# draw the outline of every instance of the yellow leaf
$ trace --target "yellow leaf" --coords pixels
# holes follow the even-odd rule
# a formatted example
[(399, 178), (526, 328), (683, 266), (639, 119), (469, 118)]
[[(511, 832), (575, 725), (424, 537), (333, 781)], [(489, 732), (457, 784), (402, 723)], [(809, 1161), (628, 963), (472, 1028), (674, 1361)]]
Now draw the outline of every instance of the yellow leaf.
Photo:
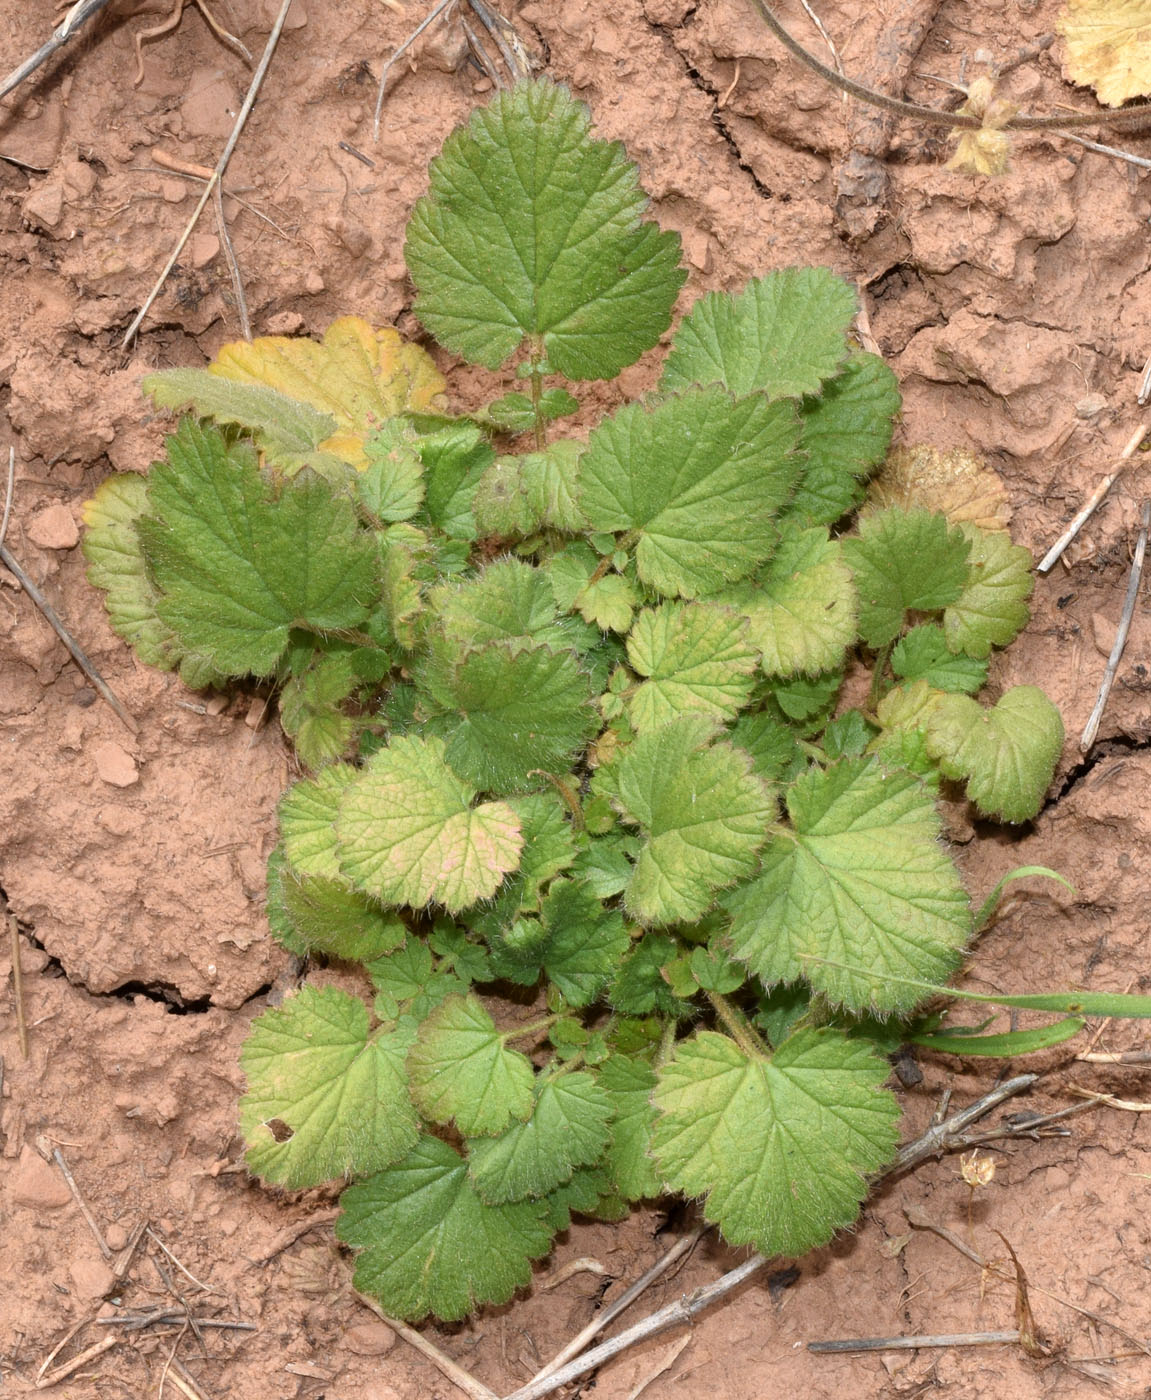
[(1151, 0), (1067, 0), (1055, 26), (1065, 40), (1064, 72), (1071, 81), (1093, 87), (1100, 101), (1109, 106), (1119, 106), (1132, 97), (1151, 94)]
[(367, 436), (389, 418), (404, 412), (433, 412), (443, 408), (442, 394), (447, 385), (427, 353), (419, 346), (408, 343), (393, 328), (374, 329), (359, 317), (344, 317), (331, 324), (320, 343), (306, 338), (266, 337), (224, 344), (210, 369), (212, 373), (244, 384), (262, 384), (334, 416), (340, 430), (318, 446), (320, 451), (331, 453), (361, 470), (367, 465), (363, 445)]
[(956, 151), (946, 163), (946, 168), (969, 175), (996, 176), (1007, 174), (1008, 169), (1009, 139), (1006, 132), (983, 127), (978, 129), (965, 131), (959, 136)]
[(1008, 169), (1009, 139), (1003, 129), (1017, 112), (1017, 106), (995, 96), (993, 79), (985, 76), (971, 82), (966, 103), (959, 109), (962, 113), (979, 117), (983, 123), (979, 129), (964, 131), (959, 137), (955, 153), (947, 163), (947, 168), (972, 175), (995, 176), (1006, 174)]
[(870, 485), (865, 513), (893, 506), (903, 508), (920, 507), (941, 512), (953, 523), (970, 522), (985, 530), (1003, 531), (1008, 528), (1011, 516), (1005, 489), (998, 475), (976, 455), (960, 450), (945, 451), (925, 445), (894, 449)]

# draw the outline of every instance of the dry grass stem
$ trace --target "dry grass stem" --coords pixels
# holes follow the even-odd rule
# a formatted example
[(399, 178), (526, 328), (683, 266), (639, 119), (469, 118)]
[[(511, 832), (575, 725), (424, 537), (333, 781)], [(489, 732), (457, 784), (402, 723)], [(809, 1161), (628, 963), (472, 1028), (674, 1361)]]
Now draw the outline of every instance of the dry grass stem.
[(1079, 743), (1080, 752), (1086, 754), (1094, 744), (1105, 707), (1119, 667), (1135, 610), (1151, 524), (1151, 500), (1144, 503), (1141, 514), (1141, 526), (1132, 563), (1127, 592), (1111, 653), (1107, 662), (1097, 699)]
[(78, 0), (42, 47), (0, 81), (0, 99), (12, 91), (71, 38), (85, 22), (105, 8), (110, 0)]
[(292, 0), (281, 0), (281, 6), (228, 141), (204, 189), (191, 217), (158, 279), (125, 333), (121, 343), (125, 348), (132, 342), (149, 310), (161, 290), (216, 187), (221, 181), (262, 85), (283, 29)]
[(1147, 435), (1148, 427), (1144, 424), (1136, 430), (1121, 453), (1116, 468), (1105, 476), (1063, 533), (1036, 567), (1039, 574), (1047, 573), (1061, 557), (1087, 521), (1101, 503), (1133, 454)]

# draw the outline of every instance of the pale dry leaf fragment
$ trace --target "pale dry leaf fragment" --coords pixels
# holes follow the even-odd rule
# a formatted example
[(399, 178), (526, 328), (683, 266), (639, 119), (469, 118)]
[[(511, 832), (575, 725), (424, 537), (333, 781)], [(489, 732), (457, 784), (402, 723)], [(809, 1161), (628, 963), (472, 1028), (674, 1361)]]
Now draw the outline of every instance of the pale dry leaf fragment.
[(860, 515), (893, 506), (905, 508), (917, 506), (943, 513), (952, 524), (967, 522), (989, 531), (1004, 531), (1009, 527), (1011, 512), (1004, 486), (997, 474), (978, 456), (960, 449), (943, 450), (924, 444), (894, 449), (870, 485), (867, 503)]
[(959, 109), (962, 113), (980, 117), (982, 124), (979, 129), (963, 131), (959, 136), (956, 150), (946, 168), (972, 175), (997, 176), (1007, 174), (1009, 158), (1009, 139), (1004, 129), (1018, 111), (1017, 106), (994, 95), (994, 79), (984, 76), (973, 81), (968, 90), (968, 101)]
[(1119, 106), (1131, 98), (1151, 93), (1151, 0), (1067, 0), (1056, 22), (1056, 28), (1065, 41), (1064, 73), (1071, 81), (1093, 87), (1101, 103), (1110, 106)]

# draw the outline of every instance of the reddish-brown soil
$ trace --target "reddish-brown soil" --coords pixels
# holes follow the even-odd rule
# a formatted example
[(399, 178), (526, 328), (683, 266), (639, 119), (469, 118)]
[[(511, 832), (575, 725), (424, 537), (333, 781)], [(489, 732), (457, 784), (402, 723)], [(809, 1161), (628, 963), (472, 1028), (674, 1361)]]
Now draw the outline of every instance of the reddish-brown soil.
[[(134, 87), (134, 35), (164, 18), (169, 0), (115, 4), (0, 107), (0, 402), (16, 457), (15, 505), (6, 541), (140, 722), (134, 738), (96, 696), (11, 575), (0, 568), (0, 883), (19, 924), (31, 1057), (19, 1055), (7, 952), (0, 954), (0, 1395), (27, 1394), (51, 1349), (82, 1319), (167, 1301), (254, 1324), (254, 1332), (130, 1332), (56, 1388), (71, 1399), (158, 1395), (171, 1349), (209, 1397), (424, 1400), (460, 1392), (350, 1297), (348, 1265), (330, 1238), (330, 1196), (268, 1193), (237, 1167), (238, 1050), (249, 1024), (291, 972), (263, 922), (263, 870), (291, 757), (249, 693), (214, 703), (139, 665), (108, 628), (76, 542), (81, 503), (109, 470), (145, 470), (163, 436), (136, 387), (151, 366), (200, 363), (239, 329), (209, 213), (127, 354), (119, 340), (162, 265), (201, 187), (157, 165), (154, 150), (211, 167), (230, 131), (250, 73), (189, 4), (178, 27), (146, 45), (143, 82)], [(904, 386), (903, 439), (983, 451), (1007, 482), (1018, 540), (1044, 550), (1133, 433), (1139, 372), (1151, 348), (1146, 174), (1050, 135), (1015, 140), (1010, 175), (992, 182), (947, 171), (939, 136), (901, 124), (864, 197), (849, 152), (872, 136), (868, 119), (782, 52), (745, 0), (527, 0), (511, 16), (548, 71), (590, 102), (601, 134), (627, 140), (661, 223), (682, 232), (690, 275), (682, 303), (780, 265), (824, 262), (860, 284), (872, 331)], [(626, 1354), (583, 1385), (598, 1400), (689, 1397), (1080, 1396), (1108, 1388), (1146, 1395), (1151, 1279), (1151, 1121), (1103, 1107), (1068, 1120), (1065, 1133), (1011, 1143), (974, 1206), (951, 1158), (882, 1187), (855, 1230), (785, 1273), (751, 1282), (704, 1316), (665, 1371), (675, 1334)], [(432, 154), (488, 87), (441, 30), (395, 75), (378, 144), (370, 119), (380, 61), (427, 11), (359, 0), (298, 2), (227, 177), (229, 218), (256, 332), (317, 331), (348, 311), (413, 332), (401, 234)], [(1008, 833), (950, 816), (974, 896), (1019, 862), (1057, 867), (1077, 889), (1026, 884), (969, 960), (973, 987), (1148, 989), (1147, 925), (1151, 880), (1151, 618), (1141, 602), (1096, 749), (1084, 762), (1077, 749), (1118, 617), (1145, 471), (1137, 461), (1054, 574), (1038, 581), (1032, 627), (995, 673), (997, 683), (1040, 682), (1061, 706), (1069, 737), (1051, 800), (1035, 825)], [(618, 1226), (576, 1225), (527, 1297), (428, 1335), (500, 1395), (517, 1387), (593, 1315), (605, 1278), (582, 1271), (544, 1292), (549, 1274), (580, 1256), (600, 1261), (614, 1296), (664, 1250), (683, 1221), (645, 1209)], [(884, 33), (926, 25), (906, 91), (936, 104), (982, 50), (1001, 61), (1054, 27), (1054, 0), (814, 0), (849, 72), (876, 76)], [(1015, 1291), (905, 1219), (921, 1211), (1002, 1261), (1009, 1240), (1027, 1274), (1047, 1356), (1004, 1345), (828, 1358), (804, 1349), (815, 1338), (978, 1331), (1013, 1327)], [(1071, 1102), (1074, 1084), (1139, 1103), (1151, 1098), (1149, 1070), (1073, 1061), (1085, 1038), (1039, 1058), (1040, 1088), (1008, 1109), (1048, 1110)], [(114, 1245), (147, 1218), (206, 1294), (151, 1244), (116, 1287), (76, 1206), (36, 1147), (61, 1150), (94, 1216)], [(907, 1137), (923, 1131), (945, 1089), (956, 1107), (987, 1091), (1000, 1067), (938, 1058), (905, 1096)], [(1057, 48), (1011, 72), (1006, 90), (1031, 111), (1091, 101), (1061, 81)], [(51, 8), (5, 1), (0, 69), (12, 68), (47, 37)], [(645, 1312), (718, 1275), (740, 1256), (709, 1245), (638, 1304)], [(215, 15), (259, 54), (277, 5), (217, 0)], [(610, 387), (592, 389), (584, 415), (652, 384), (657, 355)], [(1140, 1026), (1114, 1024), (1096, 1049), (1145, 1048)], [(469, 371), (453, 380), (462, 405), (493, 389)], [(819, 42), (797, 3), (780, 13), (815, 48)], [(59, 1359), (101, 1340), (89, 1325)], [(1112, 138), (1147, 157), (1146, 137)]]

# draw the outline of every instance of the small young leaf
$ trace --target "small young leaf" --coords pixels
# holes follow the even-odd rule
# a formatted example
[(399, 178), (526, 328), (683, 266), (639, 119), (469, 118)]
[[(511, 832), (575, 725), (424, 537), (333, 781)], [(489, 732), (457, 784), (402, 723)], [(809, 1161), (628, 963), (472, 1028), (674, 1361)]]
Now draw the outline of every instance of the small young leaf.
[(454, 913), (495, 892), (504, 874), (518, 867), (522, 844), (519, 821), (507, 803), (492, 802), (472, 807), (475, 790), (460, 780), (447, 765), (443, 741), (403, 736), (377, 752), (342, 793), (336, 826), (341, 873), (382, 902), (418, 906), (434, 900)]
[(732, 719), (749, 698), (760, 653), (748, 640), (748, 622), (729, 609), (711, 604), (692, 603), (666, 604), (639, 613), (626, 644), (631, 668), (648, 679), (636, 689), (627, 709), (637, 731), (647, 730), (688, 711), (697, 711), (722, 720)]
[(246, 1160), (254, 1173), (293, 1190), (342, 1177), (378, 1171), (403, 1157), (419, 1138), (418, 1121), (404, 1084), (404, 1056), (411, 1041), (400, 1033), (368, 1035), (368, 1011), (360, 1000), (334, 988), (317, 989), (306, 984), (294, 997), (258, 1016), (241, 1051), (241, 1064), (248, 1078), (248, 1089), (241, 1101), (241, 1130), (249, 1145)]
[(754, 774), (771, 783), (789, 776), (794, 776), (806, 766), (806, 761), (798, 748), (796, 731), (766, 710), (754, 713), (741, 715), (728, 733), (730, 743), (751, 755)]
[(358, 529), (351, 501), (338, 496), (319, 478), (284, 483), (276, 500), (259, 474), (251, 449), (227, 445), (220, 433), (186, 417), (168, 442), (168, 458), (154, 467), (147, 486), (152, 513), (138, 522), (145, 553), (158, 594), (157, 613), (185, 647), (204, 656), (221, 671), (234, 674), (271, 675), (295, 626), (324, 631), (357, 626), (366, 617), (375, 592), (373, 552), (370, 539)]
[(347, 786), (357, 778), (357, 770), (348, 764), (334, 764), (322, 770), (315, 778), (301, 781), (292, 786), (281, 800), (278, 815), (286, 860), (301, 874), (340, 881), (342, 877), (337, 854), (335, 825), (341, 797)]
[(575, 606), (584, 620), (606, 631), (613, 631), (620, 634), (626, 633), (632, 625), (634, 611), (639, 601), (637, 593), (630, 582), (619, 574), (609, 573), (600, 578), (590, 580), (577, 596)]
[(865, 752), (876, 733), (859, 709), (852, 709), (839, 716), (826, 727), (823, 738), (823, 746), (829, 762), (848, 757), (857, 757)]
[(950, 693), (976, 694), (986, 682), (988, 670), (986, 661), (975, 659), (971, 654), (956, 654), (950, 649), (943, 629), (935, 624), (923, 624), (912, 629), (902, 637), (892, 652), (891, 665), (895, 675), (907, 681), (922, 680), (935, 689)]
[(844, 670), (839, 669), (811, 677), (798, 675), (772, 686), (772, 695), (781, 712), (787, 719), (801, 723), (809, 727), (826, 719), (837, 698), (843, 683)]
[(575, 1167), (596, 1164), (612, 1136), (608, 1126), (612, 1111), (610, 1099), (589, 1073), (580, 1071), (551, 1077), (538, 1084), (530, 1116), (523, 1123), (514, 1123), (498, 1136), (469, 1142), (469, 1177), (478, 1194), (489, 1206), (545, 1195), (570, 1179)]
[(351, 961), (367, 962), (391, 952), (403, 944), (407, 933), (405, 925), (395, 914), (382, 909), (364, 895), (341, 882), (314, 876), (305, 876), (287, 865), (281, 865), (274, 875), (269, 870), (269, 892), (307, 951)]
[(890, 444), (893, 420), (901, 403), (896, 377), (878, 356), (858, 351), (848, 359), (838, 376), (824, 384), (818, 398), (806, 399), (801, 406), (802, 422), (801, 447), (808, 457), (800, 483), (788, 507), (788, 517), (810, 524), (832, 524), (856, 506), (863, 497), (859, 479), (884, 458)]
[(526, 786), (533, 770), (565, 771), (579, 747), (589, 739), (597, 724), (588, 678), (571, 650), (554, 651), (548, 646), (496, 641), (483, 644), (466, 654), (446, 686), (452, 707), (462, 716), (451, 728), (446, 751), (447, 760), (455, 772), (485, 791), (506, 792)]
[(899, 1107), (893, 1095), (881, 1087), (890, 1069), (865, 1043), (829, 1030), (805, 1030), (786, 1040), (769, 1060), (751, 1060), (731, 1039), (704, 1031), (678, 1046), (672, 1060), (662, 1068), (654, 1100), (660, 1112), (653, 1135), (653, 1152), (664, 1179), (674, 1189), (691, 1196), (705, 1195), (705, 1215), (718, 1223), (728, 1244), (752, 1244), (765, 1255), (796, 1256), (827, 1242), (835, 1231), (852, 1224), (867, 1190), (866, 1176), (889, 1160), (897, 1141)]
[(480, 535), (516, 536), (525, 537), (543, 528), (576, 533), (587, 526), (578, 504), (579, 461), (584, 444), (561, 440), (538, 452), (499, 458), (486, 470), (477, 487), (472, 507)]
[(466, 422), (453, 424), (419, 439), (417, 446), (426, 471), (425, 511), (429, 521), (451, 539), (469, 541), (476, 538), (477, 530), (472, 511), (472, 503), (480, 481), (496, 457), (494, 451), (475, 425)]
[(771, 555), (779, 535), (775, 522), (798, 474), (798, 417), (791, 403), (770, 404), (760, 397), (736, 401), (719, 388), (689, 390), (648, 410), (637, 404), (627, 405), (593, 431), (581, 462), (580, 503), (594, 530), (637, 533), (636, 563), (640, 579), (666, 596), (696, 597), (749, 574)]
[(667, 1016), (682, 1018), (693, 1015), (693, 1007), (674, 993), (663, 971), (677, 956), (678, 946), (671, 936), (657, 933), (646, 933), (633, 947), (623, 960), (609, 991), (609, 998), (614, 1009), (628, 1016), (639, 1016), (655, 1011)]
[(610, 378), (654, 345), (669, 323), (671, 309), (685, 276), (678, 266), (679, 238), (639, 219), (647, 201), (620, 146), (589, 139), (590, 113), (563, 88), (541, 79), (515, 84), (454, 133), (430, 167), (430, 194), (416, 204), (409, 222), (405, 255), (418, 292), (414, 311), (443, 346), (494, 370), (530, 336), (542, 344), (551, 370), (572, 379)]
[(793, 527), (785, 531), (778, 550), (754, 584), (745, 580), (716, 596), (749, 619), (751, 641), (761, 652), (764, 672), (770, 676), (789, 676), (801, 671), (811, 674), (839, 666), (845, 651), (857, 638), (857, 603), (855, 587), (839, 541), (830, 539), (825, 527), (798, 530)]
[[(503, 396), (488, 406), (486, 417), (496, 428), (509, 433), (518, 434), (531, 430), (537, 422), (537, 412), (528, 396), (517, 391)], [(580, 407), (578, 401), (565, 390), (558, 388), (542, 390), (538, 407), (539, 421), (546, 422), (576, 413)]]
[(1017, 686), (1007, 691), (992, 709), (985, 709), (968, 696), (950, 695), (942, 698), (932, 710), (927, 727), (927, 746), (947, 777), (964, 779), (969, 796), (984, 814), (1010, 822), (1024, 822), (1037, 816), (1063, 747), (1064, 729), (1059, 711), (1041, 690), (1032, 686)]
[[(631, 875), (633, 859), (639, 854), (639, 838), (619, 832), (589, 841), (574, 863), (572, 875), (584, 882), (598, 899), (609, 899), (623, 891)], [(603, 798), (592, 798), (593, 802), (607, 800)]]
[(366, 442), (367, 467), (356, 481), (357, 496), (367, 512), (377, 521), (391, 523), (409, 520), (417, 513), (424, 500), (424, 464), (418, 452), (411, 429), (403, 421), (388, 421)]
[(868, 647), (879, 648), (897, 638), (907, 611), (936, 611), (959, 599), (967, 580), (970, 540), (958, 529), (950, 528), (945, 517), (915, 508), (907, 511), (892, 508), (862, 519), (857, 537), (843, 541), (848, 563), (854, 572), (860, 600), (859, 630)]
[(787, 268), (753, 281), (737, 294), (711, 293), (698, 301), (676, 331), (659, 386), (665, 394), (693, 385), (719, 384), (740, 398), (760, 392), (773, 399), (818, 393), (821, 383), (835, 374), (847, 355), (846, 334), (856, 310), (856, 295), (848, 284), (826, 268)]
[(726, 744), (707, 742), (714, 729), (706, 717), (690, 713), (639, 736), (616, 767), (598, 771), (593, 786), (613, 799), (627, 820), (641, 827), (646, 838), (624, 894), (628, 910), (645, 925), (695, 920), (707, 910), (718, 890), (751, 873), (775, 809), (766, 785), (751, 774), (748, 756)]
[(949, 647), (977, 658), (987, 658), (992, 646), (1007, 646), (1030, 619), (1027, 603), (1033, 589), (1032, 556), (1026, 548), (1013, 545), (1006, 532), (989, 532), (964, 523), (960, 528), (971, 543), (968, 575), (961, 594), (944, 613), (943, 625)]
[(569, 1181), (549, 1194), (541, 1203), (546, 1209), (545, 1219), (552, 1230), (558, 1232), (570, 1229), (573, 1212), (586, 1215), (597, 1214), (600, 1201), (611, 1192), (612, 1184), (610, 1177), (602, 1167), (592, 1168), (576, 1168)]
[(553, 883), (541, 907), (542, 921), (549, 938), (540, 955), (543, 968), (571, 1006), (580, 1007), (590, 1004), (608, 982), (631, 943), (620, 912), (605, 910), (593, 890), (587, 884), (565, 879)]
[(279, 697), (281, 722), (286, 733), (293, 741), (297, 754), (307, 767), (315, 769), (343, 756), (358, 726), (356, 721), (341, 710), (341, 704), (362, 684), (350, 653), (336, 653), (323, 656), (313, 668), (287, 682)]
[(433, 1122), (446, 1123), (453, 1119), (464, 1136), (494, 1135), (502, 1132), (512, 1119), (525, 1120), (531, 1112), (534, 1100), (532, 1064), (522, 1053), (507, 1049), (489, 1014), (474, 995), (449, 997), (423, 1023), (407, 1062), (412, 1094), (420, 1111)]
[(355, 1265), (354, 1286), (378, 1299), (388, 1313), (414, 1322), (431, 1313), (447, 1321), (460, 1320), (482, 1303), (503, 1304), (531, 1281), (530, 1261), (547, 1251), (552, 1237), (543, 1202), (524, 1202), (494, 1207), (483, 1204), (468, 1180), (466, 1165), (450, 1145), (425, 1135), (404, 1160), (343, 1192), (337, 1237), (359, 1252)]
[[(887, 980), (886, 973), (942, 980), (954, 969), (972, 927), (968, 902), (953, 863), (939, 844), (940, 821), (929, 793), (911, 773), (884, 770), (872, 759), (849, 759), (826, 771), (812, 770), (798, 778), (787, 795), (793, 830), (774, 838), (763, 857), (760, 875), (724, 900), (734, 916), (729, 936), (732, 951), (767, 984), (804, 978), (833, 1001), (855, 1010), (888, 1012), (908, 1009), (915, 1000), (905, 987)], [(869, 968), (867, 978), (848, 974), (819, 960), (843, 961)]]
[(467, 984), (453, 973), (433, 968), (433, 959), (427, 946), (420, 938), (410, 937), (397, 950), (368, 962), (365, 966), (377, 993), (374, 1011), (382, 1020), (395, 1021), (403, 1015), (417, 1022), (423, 1020), (448, 997), (467, 993)]
[(599, 1086), (608, 1092), (612, 1110), (611, 1139), (603, 1164), (620, 1195), (631, 1202), (660, 1194), (661, 1181), (650, 1153), (651, 1135), (655, 1119), (652, 1096), (657, 1083), (655, 1072), (646, 1060), (614, 1053), (600, 1065), (598, 1077)]
[(306, 338), (266, 337), (224, 344), (208, 372), (245, 386), (266, 385), (294, 402), (298, 414), (304, 404), (336, 419), (336, 433), (318, 446), (361, 470), (366, 464), (363, 442), (386, 419), (408, 412), (431, 411), (440, 406), (446, 385), (427, 352), (417, 345), (406, 343), (394, 328), (374, 329), (360, 317), (348, 316), (331, 323), (320, 344)]

